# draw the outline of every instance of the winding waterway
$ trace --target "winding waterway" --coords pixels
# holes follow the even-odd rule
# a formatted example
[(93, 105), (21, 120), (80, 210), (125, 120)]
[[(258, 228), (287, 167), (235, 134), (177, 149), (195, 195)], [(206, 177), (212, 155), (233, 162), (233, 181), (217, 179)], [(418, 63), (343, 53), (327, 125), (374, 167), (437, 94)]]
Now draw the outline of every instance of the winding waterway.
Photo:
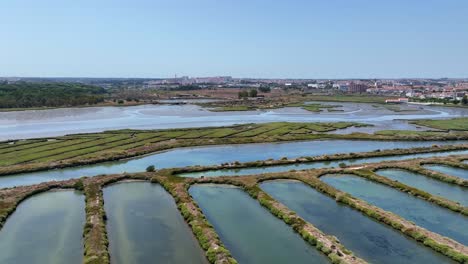
[(386, 129), (394, 129), (417, 130), (418, 128), (401, 120), (432, 118), (450, 118), (468, 115), (468, 110), (464, 109), (408, 105), (403, 107), (406, 111), (398, 112), (391, 111), (383, 107), (362, 103), (327, 103), (343, 106), (338, 109), (343, 112), (311, 112), (295, 107), (267, 110), (232, 112), (213, 112), (196, 105), (148, 105), (124, 107), (63, 108), (59, 109), (0, 112), (0, 140), (13, 139), (58, 136), (67, 134), (86, 133), (129, 128), (136, 129), (153, 129), (214, 126), (228, 125), (246, 123), (258, 123), (282, 121), (297, 122), (325, 122), (352, 121), (372, 124), (376, 127), (352, 129), (348, 132), (370, 132)]
[(82, 238), (83, 228), (85, 221), (85, 209), (84, 196), (78, 192), (70, 191), (50, 191), (32, 196), (21, 203), (16, 210), (7, 220), (0, 232), (0, 263), (7, 264), (20, 264), (41, 263), (60, 264), (64, 263), (75, 264), (81, 264), (83, 261), (83, 243)]
[(267, 263), (272, 264), (293, 263), (297, 264), (304, 263), (329, 263), (325, 256), (309, 245), (296, 233), (288, 226), (271, 214), (248, 195), (240, 189), (235, 187), (220, 185), (194, 185), (189, 190), (190, 194), (198, 204), (209, 221), (214, 227), (222, 241), (239, 263)]
[(336, 188), (383, 209), (394, 213), (416, 224), (429, 230), (451, 238), (463, 244), (468, 245), (468, 217), (454, 212), (408, 194), (384, 185), (372, 182), (366, 179), (350, 175), (327, 175), (320, 178), (326, 183)]
[(196, 239), (180, 214), (172, 197), (159, 185), (146, 182), (131, 182), (114, 184), (104, 189), (105, 210), (107, 217), (107, 227), (111, 262), (115, 264), (124, 263), (183, 263), (204, 264), (208, 263)]
[[(265, 160), (270, 158), (279, 159), (283, 157), (296, 158), (302, 156), (328, 155), (340, 153), (354, 152), (373, 151), (379, 149), (409, 148), (416, 147), (428, 147), (434, 144), (443, 145), (455, 143), (452, 141), (433, 141), (423, 142), (383, 141), (341, 140), (318, 140), (316, 141), (252, 144), (231, 145), (181, 148), (130, 159), (118, 161), (101, 163), (91, 165), (74, 167), (37, 172), (20, 174), (5, 176), (0, 176), (0, 188), (36, 184), (42, 182), (54, 180), (63, 180), (85, 176), (95, 176), (101, 174), (110, 174), (128, 172), (140, 172), (145, 170), (149, 165), (154, 165), (158, 168), (164, 168), (200, 165), (214, 165), (229, 162), (239, 161), (243, 162), (261, 160)], [(466, 143), (466, 141), (457, 141), (456, 143)]]
[(358, 256), (371, 263), (386, 263), (390, 264), (397, 263), (419, 264), (432, 263), (452, 263), (449, 259), (439, 254), (394, 230), (369, 218), (348, 206), (340, 204), (333, 199), (300, 182), (294, 181), (269, 181), (261, 184), (260, 187), (271, 196), (295, 212), (305, 220), (309, 222), (327, 234), (336, 236), (345, 247), (351, 250)]

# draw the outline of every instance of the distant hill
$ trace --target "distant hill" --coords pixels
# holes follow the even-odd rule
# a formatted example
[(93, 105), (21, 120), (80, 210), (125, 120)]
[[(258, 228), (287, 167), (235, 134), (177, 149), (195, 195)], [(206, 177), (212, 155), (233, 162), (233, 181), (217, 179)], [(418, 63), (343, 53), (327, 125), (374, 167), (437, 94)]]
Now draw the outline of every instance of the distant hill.
[(42, 107), (53, 107), (74, 106), (96, 104), (104, 101), (104, 97), (106, 93), (105, 89), (100, 87), (75, 83), (40, 83), (18, 82), (12, 84), (0, 83), (0, 108), (19, 108)]

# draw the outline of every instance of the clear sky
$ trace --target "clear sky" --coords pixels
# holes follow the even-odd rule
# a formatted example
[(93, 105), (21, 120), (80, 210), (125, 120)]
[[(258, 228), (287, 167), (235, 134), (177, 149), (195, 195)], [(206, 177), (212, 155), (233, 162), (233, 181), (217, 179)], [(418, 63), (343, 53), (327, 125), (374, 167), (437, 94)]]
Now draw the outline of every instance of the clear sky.
[(166, 0), (0, 0), (0, 76), (77, 77), (170, 77), (176, 75), (203, 76), (228, 75), (236, 77), (295, 78), (363, 78), (434, 77), (468, 77), (468, 0), (460, 0)]

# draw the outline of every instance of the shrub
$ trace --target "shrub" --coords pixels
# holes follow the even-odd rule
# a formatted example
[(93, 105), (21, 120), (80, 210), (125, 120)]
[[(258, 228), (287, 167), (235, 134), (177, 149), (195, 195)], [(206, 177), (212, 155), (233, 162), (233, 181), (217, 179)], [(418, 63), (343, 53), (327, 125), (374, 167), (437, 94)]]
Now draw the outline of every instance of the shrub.
[(76, 190), (83, 191), (84, 189), (84, 185), (82, 180), (81, 179), (77, 181), (76, 181), (74, 185), (73, 186)]
[(154, 172), (155, 170), (155, 166), (153, 165), (151, 165), (147, 167), (146, 170), (148, 172)]

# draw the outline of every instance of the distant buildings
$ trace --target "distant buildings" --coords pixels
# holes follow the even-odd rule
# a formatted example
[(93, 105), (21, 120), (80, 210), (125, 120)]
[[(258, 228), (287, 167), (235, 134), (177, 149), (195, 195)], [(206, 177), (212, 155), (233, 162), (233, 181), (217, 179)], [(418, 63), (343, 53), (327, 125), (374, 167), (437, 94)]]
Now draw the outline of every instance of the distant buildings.
[(399, 98), (397, 99), (389, 99), (385, 100), (385, 103), (394, 103), (398, 104), (403, 103), (408, 103), (409, 101), (409, 99), (407, 98)]
[(348, 92), (353, 93), (362, 93), (366, 92), (369, 87), (365, 84), (357, 83), (350, 83), (348, 87)]

